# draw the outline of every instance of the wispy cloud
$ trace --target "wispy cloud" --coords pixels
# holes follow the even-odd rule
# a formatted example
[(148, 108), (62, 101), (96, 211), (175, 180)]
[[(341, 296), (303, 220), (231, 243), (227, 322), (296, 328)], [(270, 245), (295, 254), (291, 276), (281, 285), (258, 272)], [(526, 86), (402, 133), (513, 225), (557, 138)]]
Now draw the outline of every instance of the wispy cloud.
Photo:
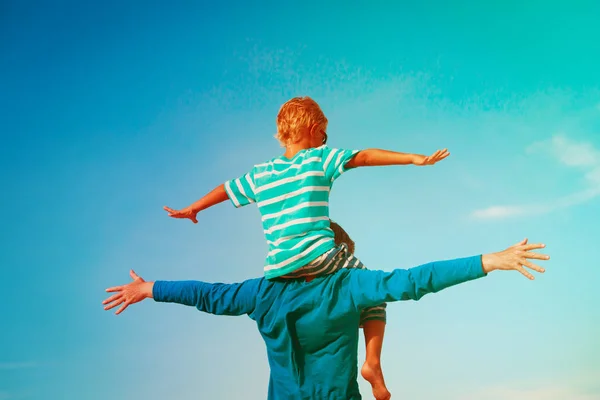
[(534, 143), (527, 148), (527, 152), (532, 155), (547, 154), (566, 167), (575, 168), (579, 170), (585, 182), (585, 189), (550, 201), (531, 204), (509, 205), (495, 205), (487, 208), (473, 211), (472, 216), (479, 219), (496, 219), (512, 217), (526, 214), (531, 215), (546, 214), (557, 210), (579, 205), (600, 196), (600, 151), (590, 143), (574, 141), (563, 135), (556, 135), (548, 140)]
[(0, 370), (13, 370), (31, 368), (37, 367), (39, 364), (36, 362), (0, 362)]

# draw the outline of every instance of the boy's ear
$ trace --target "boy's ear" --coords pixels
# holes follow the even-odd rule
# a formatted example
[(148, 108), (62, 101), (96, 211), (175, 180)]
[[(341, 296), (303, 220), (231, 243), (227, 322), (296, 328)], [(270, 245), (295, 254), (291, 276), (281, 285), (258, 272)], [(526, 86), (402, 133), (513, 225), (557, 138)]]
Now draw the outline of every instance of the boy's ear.
[(316, 135), (320, 133), (319, 124), (314, 123), (310, 128), (310, 136), (313, 137)]

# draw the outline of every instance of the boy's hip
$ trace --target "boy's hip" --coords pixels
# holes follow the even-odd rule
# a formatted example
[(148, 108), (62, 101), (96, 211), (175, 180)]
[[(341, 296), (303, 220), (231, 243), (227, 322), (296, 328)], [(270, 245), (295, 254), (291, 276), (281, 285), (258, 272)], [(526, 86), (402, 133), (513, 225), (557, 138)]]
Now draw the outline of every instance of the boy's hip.
[(345, 268), (365, 269), (365, 267), (359, 259), (349, 252), (348, 247), (345, 243), (341, 243), (340, 245), (331, 249), (314, 259), (304, 266), (281, 277), (285, 279), (304, 278), (309, 281), (316, 277), (328, 275)]

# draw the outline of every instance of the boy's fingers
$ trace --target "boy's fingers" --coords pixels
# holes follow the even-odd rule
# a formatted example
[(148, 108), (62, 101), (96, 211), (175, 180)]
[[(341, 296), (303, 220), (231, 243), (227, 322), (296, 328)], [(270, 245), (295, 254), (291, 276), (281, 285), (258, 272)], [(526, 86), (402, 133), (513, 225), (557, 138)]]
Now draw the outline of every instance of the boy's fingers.
[(433, 160), (433, 164), (434, 163), (438, 162), (448, 157), (451, 154), (445, 149), (441, 151), (439, 150), (432, 156)]
[(180, 212), (169, 207), (166, 206), (162, 208), (169, 213), (169, 216), (174, 216), (172, 215), (180, 214)]
[(130, 277), (134, 280), (140, 279), (140, 278), (135, 272), (132, 268), (130, 271)]
[(124, 286), (116, 286), (118, 287), (114, 287), (108, 288), (107, 287), (106, 292), (114, 292), (121, 291), (123, 287)]

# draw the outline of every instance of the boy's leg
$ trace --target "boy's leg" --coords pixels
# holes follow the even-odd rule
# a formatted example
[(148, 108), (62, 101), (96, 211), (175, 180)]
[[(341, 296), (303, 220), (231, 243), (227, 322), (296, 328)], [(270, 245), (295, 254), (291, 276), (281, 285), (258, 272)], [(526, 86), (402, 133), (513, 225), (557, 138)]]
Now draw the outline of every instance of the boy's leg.
[(385, 329), (385, 322), (378, 320), (369, 320), (364, 323), (363, 328), (366, 346), (366, 359), (361, 369), (361, 376), (371, 384), (373, 393), (376, 400), (387, 400), (392, 396), (386, 387), (381, 366), (381, 354)]
[[(371, 384), (374, 396), (376, 400), (386, 400), (390, 398), (391, 394), (386, 387), (381, 366), (381, 354), (384, 336), (386, 320), (386, 304), (384, 303), (377, 306), (363, 309), (361, 313), (360, 325), (363, 329), (364, 333), (366, 348), (366, 359), (361, 370), (361, 376)], [(346, 244), (342, 242), (341, 247), (341, 258), (338, 262), (338, 267), (350, 269), (366, 269), (363, 263), (350, 252)]]

